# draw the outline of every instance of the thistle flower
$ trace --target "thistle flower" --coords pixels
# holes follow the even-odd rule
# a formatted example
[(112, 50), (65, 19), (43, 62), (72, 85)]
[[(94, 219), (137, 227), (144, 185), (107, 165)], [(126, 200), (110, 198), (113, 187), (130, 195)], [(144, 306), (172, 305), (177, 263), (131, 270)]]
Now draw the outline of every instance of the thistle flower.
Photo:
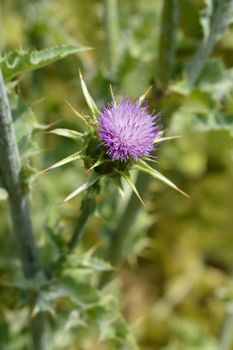
[[(124, 178), (137, 196), (142, 202), (142, 200), (131, 178), (130, 170), (138, 170), (145, 173), (162, 182), (186, 196), (186, 194), (156, 169), (147, 164), (148, 156), (154, 149), (154, 144), (176, 138), (176, 136), (163, 137), (161, 129), (162, 125), (158, 123), (160, 119), (158, 114), (148, 113), (148, 104), (144, 99), (149, 90), (147, 90), (134, 104), (130, 98), (123, 98), (117, 105), (111, 90), (113, 100), (111, 104), (99, 111), (80, 73), (81, 87), (90, 112), (88, 117), (81, 114), (68, 103), (72, 110), (86, 125), (87, 131), (81, 133), (75, 130), (65, 129), (56, 129), (49, 132), (76, 140), (80, 146), (80, 150), (57, 162), (46, 169), (42, 172), (54, 169), (79, 159), (84, 160), (84, 165), (90, 172), (86, 182), (77, 188), (63, 200), (65, 202), (71, 199), (83, 191), (88, 191), (87, 196), (93, 195), (100, 190), (100, 180), (107, 177), (113, 179), (116, 185), (121, 188), (121, 178)], [(100, 139), (107, 150), (106, 153), (100, 146)], [(126, 162), (131, 159), (133, 162)], [(116, 160), (120, 162), (113, 162)]]
[(141, 102), (138, 98), (135, 103), (132, 103), (130, 98), (125, 98), (117, 104), (112, 103), (107, 107), (103, 108), (99, 118), (98, 136), (99, 138), (107, 148), (107, 153), (111, 158), (113, 160), (119, 160), (124, 162), (130, 159), (136, 160), (141, 157), (149, 155), (154, 149), (154, 142), (159, 136), (162, 125), (158, 123), (159, 119), (159, 115), (150, 114), (148, 111), (148, 103), (145, 101)]

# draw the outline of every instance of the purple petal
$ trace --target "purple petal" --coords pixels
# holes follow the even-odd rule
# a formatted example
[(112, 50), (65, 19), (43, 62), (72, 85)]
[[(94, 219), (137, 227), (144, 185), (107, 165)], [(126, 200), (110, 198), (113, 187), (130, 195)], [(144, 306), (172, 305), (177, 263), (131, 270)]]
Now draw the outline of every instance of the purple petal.
[(148, 105), (147, 101), (140, 103), (139, 99), (134, 103), (132, 103), (130, 98), (124, 98), (115, 108), (113, 102), (107, 107), (103, 108), (99, 120), (98, 135), (107, 149), (107, 154), (114, 160), (127, 161), (128, 159), (132, 159), (136, 160), (141, 157), (149, 155), (154, 149), (154, 139), (158, 138), (162, 127), (162, 125), (158, 123), (159, 119), (159, 115), (149, 114), (148, 111)]

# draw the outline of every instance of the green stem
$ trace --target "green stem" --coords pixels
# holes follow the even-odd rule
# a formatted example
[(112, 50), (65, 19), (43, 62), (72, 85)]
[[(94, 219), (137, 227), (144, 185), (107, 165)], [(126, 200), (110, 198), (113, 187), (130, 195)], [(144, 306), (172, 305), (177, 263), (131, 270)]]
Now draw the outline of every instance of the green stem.
[(71, 237), (67, 244), (67, 248), (55, 263), (50, 269), (49, 273), (50, 275), (52, 270), (52, 276), (59, 276), (62, 272), (64, 266), (70, 253), (72, 253), (75, 248), (82, 238), (85, 231), (86, 225), (89, 218), (94, 212), (96, 207), (96, 196), (100, 189), (98, 181), (88, 190), (86, 194), (81, 203), (81, 207), (78, 216), (75, 228)]
[(92, 193), (92, 191), (88, 191), (86, 195), (81, 204), (80, 212), (77, 221), (75, 229), (71, 238), (69, 242), (68, 243), (68, 251), (69, 253), (73, 251), (73, 250), (81, 239), (83, 235), (88, 219), (93, 213), (96, 207), (95, 193)]
[[(9, 103), (1, 70), (0, 71), (0, 166), (2, 181), (4, 186), (8, 192), (12, 224), (15, 237), (19, 250), (24, 276), (27, 278), (33, 278), (39, 273), (43, 274), (40, 265), (38, 256), (36, 250), (33, 233), (32, 225), (30, 217), (27, 193), (24, 192), (23, 187), (23, 183), (21, 177), (21, 162), (12, 118)], [(40, 350), (45, 349), (44, 330), (44, 323), (42, 315), (40, 314), (31, 319), (31, 326), (34, 345), (36, 350)]]
[(213, 17), (211, 26), (209, 34), (207, 39), (203, 40), (202, 42), (187, 65), (187, 73), (189, 86), (190, 90), (191, 90), (197, 81), (205, 65), (217, 42), (222, 35), (229, 24), (229, 22), (227, 19), (233, 8), (233, 0), (219, 0), (216, 7)]
[[(133, 192), (129, 200), (126, 208), (122, 214), (121, 218), (119, 218), (118, 223), (114, 230), (110, 232), (109, 236), (111, 237), (110, 244), (107, 253), (106, 260), (112, 264), (113, 266), (117, 266), (120, 262), (122, 258), (124, 245), (131, 231), (132, 223), (134, 222), (141, 207), (141, 203)], [(149, 182), (149, 176), (143, 173), (139, 173), (135, 184), (137, 188), (142, 189), (141, 194), (142, 199), (145, 199)], [(111, 278), (113, 274), (113, 271), (108, 271), (103, 274), (100, 282), (101, 286), (105, 285)]]
[(224, 323), (222, 331), (220, 336), (219, 349), (220, 350), (230, 350), (233, 342), (233, 314), (232, 310), (229, 310), (227, 313)]
[(106, 64), (108, 72), (110, 75), (110, 77), (114, 78), (117, 71), (119, 59), (119, 34), (118, 11), (118, 7), (117, 0), (105, 0), (105, 25), (106, 47)]
[(172, 76), (174, 67), (175, 60), (176, 46), (176, 33), (178, 22), (178, 0), (164, 0), (162, 12), (161, 27), (160, 39), (159, 43), (158, 68), (158, 74), (156, 78), (158, 79), (163, 88), (166, 88)]

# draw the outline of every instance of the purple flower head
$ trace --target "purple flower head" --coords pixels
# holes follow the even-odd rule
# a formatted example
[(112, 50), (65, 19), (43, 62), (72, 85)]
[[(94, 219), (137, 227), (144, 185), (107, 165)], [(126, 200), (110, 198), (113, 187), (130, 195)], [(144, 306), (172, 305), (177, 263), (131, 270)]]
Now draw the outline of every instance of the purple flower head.
[(123, 98), (115, 107), (113, 102), (107, 107), (102, 109), (99, 120), (98, 135), (107, 149), (107, 153), (111, 158), (113, 160), (127, 161), (128, 159), (132, 159), (136, 160), (140, 157), (149, 155), (154, 149), (154, 141), (159, 135), (162, 125), (157, 123), (159, 119), (159, 115), (150, 114), (148, 111), (148, 105), (147, 101), (140, 102), (138, 98), (135, 103), (132, 103), (130, 98)]

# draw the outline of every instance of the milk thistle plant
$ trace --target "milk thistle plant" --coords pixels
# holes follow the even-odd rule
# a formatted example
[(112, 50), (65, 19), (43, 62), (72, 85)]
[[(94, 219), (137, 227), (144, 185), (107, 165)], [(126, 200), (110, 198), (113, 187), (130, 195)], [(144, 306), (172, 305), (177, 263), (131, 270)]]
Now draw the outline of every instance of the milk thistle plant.
[[(111, 330), (102, 336), (102, 340), (112, 340), (117, 344), (121, 342), (132, 344), (130, 333), (126, 323), (119, 312), (115, 301), (105, 295), (105, 291), (99, 286), (99, 281), (103, 286), (98, 274), (103, 276), (105, 272), (112, 272), (112, 268), (109, 263), (93, 257), (93, 252), (89, 252), (78, 255), (72, 252), (82, 237), (88, 219), (94, 212), (96, 208), (96, 197), (110, 180), (123, 192), (122, 179), (126, 181), (142, 203), (143, 202), (131, 176), (132, 171), (142, 171), (165, 183), (179, 192), (183, 193), (179, 188), (149, 164), (149, 162), (156, 162), (153, 152), (158, 144), (174, 137), (164, 137), (159, 114), (148, 112), (149, 107), (146, 98), (147, 92), (135, 101), (129, 97), (116, 99), (110, 87), (111, 97), (111, 102), (100, 111), (95, 103), (88, 90), (85, 82), (80, 73), (81, 88), (90, 111), (88, 115), (81, 114), (69, 104), (73, 112), (82, 120), (86, 127), (84, 133), (74, 130), (57, 128), (49, 132), (76, 140), (79, 148), (74, 153), (45, 169), (42, 173), (48, 171), (77, 160), (83, 160), (84, 166), (87, 170), (87, 178), (85, 182), (65, 198), (64, 202), (70, 200), (80, 193), (85, 191), (78, 216), (76, 227), (69, 241), (65, 242), (53, 232), (49, 233), (56, 247), (56, 256), (51, 258), (46, 269), (41, 263), (37, 252), (28, 205), (29, 176), (25, 175), (26, 167), (21, 162), (8, 98), (3, 77), (0, 70), (0, 149), (0, 173), (3, 184), (8, 193), (14, 230), (19, 247), (25, 280), (20, 285), (26, 293), (30, 310), (30, 322), (34, 348), (39, 350), (46, 349), (46, 345), (48, 313), (53, 317), (56, 309), (56, 301), (67, 297), (71, 304), (70, 314), (75, 307), (81, 314), (75, 317), (74, 322), (95, 322), (101, 328), (101, 322), (99, 318), (104, 317)], [(26, 56), (29, 65), (25, 66), (28, 70), (43, 65), (46, 56), (51, 60), (62, 58), (63, 51), (70, 53), (82, 50), (78, 48), (63, 46), (41, 52), (23, 53), (15, 53), (16, 57), (14, 72), (12, 72), (12, 64), (7, 55), (2, 62), (2, 68), (6, 81), (20, 73)], [(46, 126), (37, 124), (33, 121), (37, 130), (48, 130)], [(75, 269), (75, 277), (67, 271)], [(82, 277), (80, 282), (78, 272), (82, 269)], [(104, 278), (104, 283), (108, 282), (109, 278)], [(88, 270), (83, 278), (84, 269)], [(129, 344), (128, 348), (136, 348)], [(31, 177), (36, 178), (38, 173)]]
[(124, 178), (128, 184), (141, 202), (144, 204), (131, 176), (131, 170), (141, 171), (164, 183), (183, 194), (188, 196), (157, 170), (148, 163), (151, 162), (157, 162), (152, 154), (158, 144), (164, 141), (174, 138), (174, 136), (168, 137), (163, 137), (162, 125), (160, 122), (160, 114), (152, 113), (148, 111), (149, 106), (146, 97), (149, 91), (137, 98), (135, 102), (129, 97), (125, 97), (117, 101), (110, 86), (111, 98), (111, 102), (100, 111), (89, 92), (81, 73), (80, 74), (81, 87), (85, 99), (90, 111), (90, 115), (83, 115), (76, 110), (68, 103), (73, 112), (86, 124), (86, 131), (81, 133), (75, 130), (65, 129), (55, 129), (49, 132), (62, 136), (74, 139), (79, 142), (79, 150), (73, 154), (65, 158), (46, 169), (44, 171), (51, 170), (76, 160), (83, 160), (85, 168), (88, 170), (88, 176), (86, 182), (77, 188), (63, 200), (67, 202), (85, 190), (86, 194), (83, 199), (78, 219), (77, 227), (68, 243), (68, 251), (71, 252), (81, 238), (84, 231), (85, 225), (90, 215), (95, 211), (97, 195), (108, 181), (113, 181), (122, 193), (122, 181)]
[(81, 87), (85, 99), (90, 110), (90, 115), (86, 116), (81, 114), (68, 103), (73, 111), (86, 125), (86, 131), (82, 133), (74, 130), (66, 129), (56, 129), (49, 132), (77, 140), (80, 145), (80, 150), (44, 170), (46, 171), (51, 170), (78, 159), (82, 159), (88, 171), (89, 175), (86, 182), (76, 189), (64, 199), (64, 202), (70, 200), (81, 192), (88, 190), (88, 195), (90, 198), (90, 192), (95, 197), (106, 180), (112, 180), (122, 190), (122, 178), (126, 181), (142, 203), (143, 202), (131, 177), (131, 170), (137, 170), (142, 171), (163, 182), (174, 189), (187, 196), (184, 192), (158, 171), (151, 166), (149, 162), (157, 162), (152, 154), (158, 144), (175, 137), (163, 137), (162, 125), (160, 122), (160, 114), (152, 113), (148, 111), (149, 106), (146, 97), (149, 91), (144, 94), (133, 102), (129, 96), (117, 101), (110, 86), (112, 100), (108, 105), (103, 107), (101, 111), (98, 108), (90, 94), (80, 72)]
[[(158, 171), (158, 148), (160, 143), (176, 137), (164, 136), (163, 119), (158, 113), (150, 111), (146, 93), (135, 99), (129, 96), (115, 97), (112, 88), (110, 101), (99, 109), (80, 74), (82, 92), (89, 108), (87, 115), (79, 112), (68, 103), (73, 112), (86, 124), (84, 130), (54, 129), (38, 122), (33, 110), (34, 102), (28, 106), (24, 102), (41, 95), (41, 87), (48, 103), (40, 109), (42, 120), (47, 122), (47, 112), (64, 108), (58, 95), (55, 104), (50, 102), (54, 95), (53, 87), (60, 77), (70, 80), (76, 60), (67, 62), (70, 67), (60, 66), (59, 71), (51, 70), (42, 85), (40, 71), (25, 81), (20, 77), (28, 72), (32, 72), (64, 58), (91, 48), (64, 44), (38, 50), (21, 48), (27, 43), (34, 47), (40, 47), (43, 43), (66, 40), (75, 44), (80, 32), (90, 45), (94, 44), (96, 50), (79, 61), (85, 67), (91, 68), (100, 95), (105, 94), (105, 81), (115, 81), (119, 91), (130, 84), (132, 91), (137, 91), (138, 73), (142, 74), (142, 82), (154, 80), (160, 107), (165, 105), (170, 114), (169, 133), (182, 132), (186, 134), (184, 142), (176, 146), (170, 155), (180, 160), (180, 155), (184, 155), (181, 169), (193, 186), (195, 179), (202, 179), (195, 201), (208, 204), (213, 212), (224, 180), (227, 185), (231, 175), (227, 157), (222, 158), (217, 145), (221, 143), (221, 151), (226, 150), (227, 138), (232, 137), (232, 65), (226, 51), (233, 52), (229, 42), (232, 20), (233, 0), (194, 1), (180, 2), (176, 0), (159, 1), (148, 4), (138, 0), (133, 10), (128, 3), (108, 0), (101, 2), (89, 1), (87, 7), (70, 0), (64, 16), (64, 4), (58, 5), (54, 1), (31, 4), (17, 1), (2, 7), (6, 30), (16, 20), (17, 35), (6, 35), (0, 57), (0, 200), (8, 201), (9, 206), (1, 205), (0, 228), (2, 232), (1, 259), (1, 306), (0, 339), (1, 349), (29, 349), (42, 350), (87, 349), (98, 348), (122, 350), (138, 350), (131, 329), (121, 314), (119, 304), (121, 300), (119, 290), (111, 280), (115, 267), (127, 253), (127, 260), (132, 261), (132, 252), (139, 252), (148, 241), (140, 234), (148, 218), (143, 214), (133, 226), (149, 182), (145, 180), (143, 172), (185, 195), (178, 187)], [(211, 306), (206, 314), (197, 308), (202, 317), (211, 314), (218, 325), (226, 314), (219, 341), (216, 334), (216, 326), (207, 334), (197, 327), (198, 337), (204, 345), (228, 350), (232, 344), (232, 298), (227, 281), (228, 264), (227, 251), (218, 252), (217, 261), (223, 262), (224, 269), (215, 266), (216, 255), (214, 249), (197, 251), (188, 272), (180, 265), (167, 274), (162, 273), (174, 258), (170, 248), (176, 253), (180, 240), (169, 240), (187, 233), (186, 228), (194, 234), (197, 228), (206, 233), (229, 227), (222, 222), (228, 219), (223, 209), (216, 223), (208, 217), (203, 228), (204, 216), (183, 207), (171, 213), (174, 224), (171, 230), (164, 219), (159, 225), (161, 234), (149, 253), (156, 255), (156, 263), (161, 260), (157, 270), (148, 270), (149, 285), (142, 286), (144, 280), (129, 273), (121, 275), (124, 289), (123, 303), (143, 347), (194, 348), (196, 339), (186, 335), (193, 323), (185, 309), (177, 316), (185, 321), (175, 330), (171, 321), (177, 320), (176, 310), (169, 308), (174, 289), (170, 277), (174, 278), (174, 286), (186, 284), (192, 288), (198, 280), (202, 283), (214, 267), (220, 278), (213, 285), (213, 296), (217, 296), (217, 314)], [(84, 183), (66, 196), (65, 203), (81, 193), (82, 198), (73, 232), (68, 232), (72, 225), (65, 226), (66, 218), (46, 209), (52, 204), (49, 199), (50, 191), (45, 196), (46, 182), (56, 190), (65, 186), (70, 174), (52, 184), (50, 179), (41, 178), (42, 186), (34, 187), (38, 200), (34, 201), (34, 216), (30, 209), (31, 182), (37, 179), (38, 172), (31, 165), (31, 157), (41, 149), (32, 135), (43, 130), (78, 141), (72, 154), (46, 169), (51, 170), (80, 159), (87, 175)], [(106, 240), (95, 255), (93, 247), (86, 251), (86, 243), (76, 248), (83, 235), (89, 218), (95, 211), (109, 219), (104, 229)], [(122, 208), (117, 208), (114, 184), (121, 194), (128, 185), (132, 189), (125, 194)], [(132, 300), (140, 301), (139, 310), (135, 313), (132, 307)], [(93, 6), (98, 5), (97, 27), (93, 15)], [(20, 49), (4, 53), (5, 49), (12, 47), (16, 42)], [(8, 216), (11, 220), (13, 237), (8, 234)], [(190, 32), (189, 20), (179, 21), (185, 17), (195, 19)], [(66, 18), (79, 24), (66, 27)], [(194, 148), (186, 145), (195, 134)], [(148, 267), (143, 257), (140, 272)], [(186, 161), (187, 155), (194, 162), (190, 168)], [(99, 194), (107, 191), (108, 199), (104, 200)], [(162, 248), (170, 241), (175, 241), (167, 250)], [(136, 293), (130, 302), (128, 296), (134, 289)], [(180, 303), (185, 303), (185, 294), (181, 293)], [(155, 337), (151, 334), (158, 324), (159, 328)], [(87, 24), (82, 26), (83, 10)], [(189, 249), (185, 241), (180, 250)], [(161, 325), (166, 327), (166, 332), (160, 332)], [(99, 23), (103, 12), (103, 28)], [(14, 246), (18, 248), (18, 260), (16, 256)], [(206, 231), (208, 219), (211, 229)], [(132, 16), (132, 21), (127, 21), (127, 15)], [(227, 189), (226, 194), (227, 206), (229, 194)], [(21, 260), (22, 272), (17, 261)], [(102, 346), (99, 342), (111, 342)], [(140, 196), (141, 184), (144, 194)], [(229, 27), (226, 37), (223, 32)], [(30, 343), (29, 330), (33, 338)], [(206, 195), (198, 196), (203, 190)], [(215, 49), (218, 57), (212, 55)], [(179, 38), (182, 33), (182, 46)], [(9, 209), (9, 215), (3, 214)]]

